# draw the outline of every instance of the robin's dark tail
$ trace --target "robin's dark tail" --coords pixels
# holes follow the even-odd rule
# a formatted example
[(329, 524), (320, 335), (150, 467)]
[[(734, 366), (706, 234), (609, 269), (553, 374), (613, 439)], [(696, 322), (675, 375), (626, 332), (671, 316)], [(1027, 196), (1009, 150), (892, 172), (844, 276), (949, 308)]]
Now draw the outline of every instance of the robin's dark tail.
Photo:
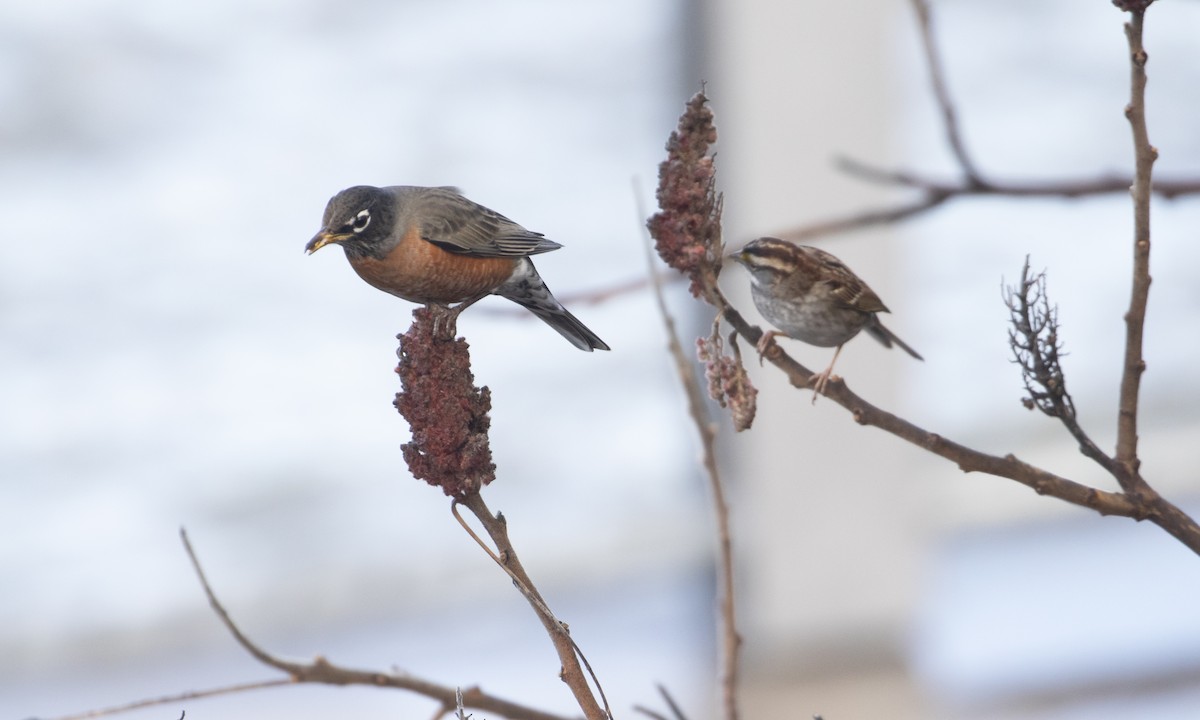
[(923, 357), (884, 326), (875, 316), (865, 328), (869, 334), (880, 342), (886, 347), (890, 348), (894, 343), (913, 357), (919, 360), (923, 361)]
[(593, 332), (561, 305), (554, 297), (528, 258), (523, 258), (513, 274), (495, 293), (511, 300), (528, 309), (562, 335), (577, 348), (589, 352), (597, 349), (607, 351), (611, 348)]
[(580, 321), (560, 305), (557, 309), (553, 309), (521, 303), (558, 332), (574, 345), (582, 350), (590, 352), (597, 349), (607, 351), (611, 348)]

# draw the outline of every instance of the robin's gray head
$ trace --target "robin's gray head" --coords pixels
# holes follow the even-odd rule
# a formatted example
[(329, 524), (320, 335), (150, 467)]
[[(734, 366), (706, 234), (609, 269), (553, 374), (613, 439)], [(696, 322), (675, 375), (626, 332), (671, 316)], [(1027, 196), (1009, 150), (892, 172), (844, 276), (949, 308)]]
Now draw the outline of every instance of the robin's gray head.
[(395, 213), (395, 198), (384, 189), (370, 186), (355, 186), (340, 192), (329, 201), (324, 213), (321, 230), (306, 244), (306, 252), (310, 254), (330, 243), (342, 245), (349, 257), (382, 257), (389, 250), (386, 246), (392, 233)]

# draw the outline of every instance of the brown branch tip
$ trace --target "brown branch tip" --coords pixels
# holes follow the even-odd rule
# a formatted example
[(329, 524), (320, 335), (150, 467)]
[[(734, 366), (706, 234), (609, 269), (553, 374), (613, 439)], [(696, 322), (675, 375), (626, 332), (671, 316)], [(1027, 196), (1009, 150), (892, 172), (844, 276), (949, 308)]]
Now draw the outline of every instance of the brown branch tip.
[(655, 242), (655, 249), (665, 263), (691, 278), (690, 290), (695, 298), (704, 295), (707, 300), (723, 261), (720, 221), (722, 201), (721, 195), (715, 192), (715, 165), (708, 148), (716, 142), (717, 135), (705, 93), (701, 91), (692, 97), (667, 143), (668, 158), (660, 164), (657, 197), (660, 210), (648, 220), (647, 226)]
[(490, 390), (475, 386), (470, 366), (469, 346), (464, 339), (445, 337), (436, 332), (446, 310), (433, 306), (414, 309), (414, 322), (407, 332), (399, 336), (399, 364), (396, 368), (402, 387), (393, 404), (410, 425), (413, 440), (401, 446), (403, 456), (414, 477), (441, 488), (447, 496), (460, 497), (477, 491), (495, 478), (495, 466), (492, 460), (488, 435), (490, 424)]
[(1123, 11), (1140, 13), (1145, 11), (1155, 0), (1112, 0), (1112, 4)]

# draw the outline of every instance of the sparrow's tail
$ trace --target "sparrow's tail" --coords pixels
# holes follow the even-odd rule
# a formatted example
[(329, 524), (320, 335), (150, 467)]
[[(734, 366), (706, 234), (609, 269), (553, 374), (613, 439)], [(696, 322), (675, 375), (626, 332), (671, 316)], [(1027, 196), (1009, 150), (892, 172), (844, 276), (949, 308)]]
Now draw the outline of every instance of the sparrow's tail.
[(894, 343), (913, 357), (919, 360), (923, 361), (923, 357), (904, 342), (899, 337), (883, 326), (878, 317), (874, 317), (871, 323), (867, 324), (865, 330), (885, 346), (890, 348)]

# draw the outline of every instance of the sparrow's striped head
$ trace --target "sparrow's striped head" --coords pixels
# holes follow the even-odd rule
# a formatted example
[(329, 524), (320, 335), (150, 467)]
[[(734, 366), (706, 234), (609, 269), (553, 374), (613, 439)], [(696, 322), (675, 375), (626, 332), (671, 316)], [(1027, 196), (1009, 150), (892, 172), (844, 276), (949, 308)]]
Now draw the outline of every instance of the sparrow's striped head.
[(789, 275), (796, 270), (798, 249), (796, 245), (780, 239), (771, 237), (764, 237), (752, 241), (729, 257), (743, 265), (756, 277), (780, 277)]

